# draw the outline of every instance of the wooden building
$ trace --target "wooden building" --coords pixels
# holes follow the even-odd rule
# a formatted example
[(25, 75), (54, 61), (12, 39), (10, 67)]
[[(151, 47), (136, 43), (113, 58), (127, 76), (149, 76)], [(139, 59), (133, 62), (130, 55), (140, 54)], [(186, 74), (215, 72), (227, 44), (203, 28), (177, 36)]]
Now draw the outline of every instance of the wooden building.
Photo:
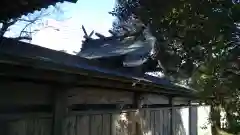
[[(80, 57), (17, 41), (10, 39), (4, 38), (1, 43), (0, 50), (0, 63), (1, 67), (0, 74), (1, 83), (0, 100), (0, 133), (7, 135), (159, 135), (196, 135), (196, 110), (191, 106), (190, 101), (195, 99), (195, 92), (194, 90), (178, 86), (165, 79), (151, 76), (150, 75), (136, 76), (125, 70), (108, 68), (97, 61), (84, 59)], [(188, 116), (186, 120), (182, 118), (183, 111)]]
[[(195, 91), (191, 89), (178, 86), (163, 78), (159, 78), (144, 74), (134, 73), (135, 67), (128, 68), (123, 66), (120, 68), (106, 64), (103, 60), (111, 63), (112, 58), (102, 59), (87, 59), (33, 45), (6, 38), (2, 38), (0, 45), (0, 64), (1, 68), (0, 73), (0, 133), (3, 135), (160, 135), (197, 135), (197, 117), (196, 108), (191, 105), (191, 100), (195, 100)], [(58, 2), (63, 0), (4, 0), (0, 5), (0, 19), (3, 21), (21, 16), (22, 15)], [(114, 61), (123, 56), (124, 60), (139, 60), (139, 53), (135, 53), (131, 52), (130, 54), (125, 53), (122, 55), (115, 54)], [(104, 42), (109, 41), (104, 38)], [(87, 50), (84, 55), (89, 53)], [(142, 45), (137, 48), (142, 48)], [(141, 55), (146, 53), (144, 51)], [(133, 52), (139, 52), (138, 50)]]

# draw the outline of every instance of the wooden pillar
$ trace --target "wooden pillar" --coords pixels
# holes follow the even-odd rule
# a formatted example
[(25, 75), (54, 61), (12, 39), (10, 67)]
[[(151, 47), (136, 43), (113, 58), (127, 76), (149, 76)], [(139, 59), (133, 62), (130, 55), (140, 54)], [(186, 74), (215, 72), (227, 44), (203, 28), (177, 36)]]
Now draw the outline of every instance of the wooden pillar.
[[(141, 106), (141, 98), (140, 100), (141, 93), (134, 93), (133, 102), (133, 108), (135, 109), (139, 109)], [(135, 125), (135, 134), (138, 135), (142, 135), (141, 123), (139, 123), (135, 121), (136, 122)]]
[(135, 109), (140, 108), (141, 105), (140, 100), (141, 93), (134, 93), (133, 102), (133, 108)]
[(65, 87), (62, 88), (58, 87), (54, 87), (53, 93), (53, 97), (54, 101), (53, 104), (53, 116), (52, 135), (64, 135), (64, 129), (63, 129), (65, 118), (67, 114), (67, 91)]
[(174, 135), (174, 129), (175, 131), (174, 126), (174, 124), (173, 126), (174, 122), (174, 116), (173, 103), (173, 97), (169, 97), (169, 103), (171, 107), (170, 112), (170, 135)]
[(198, 118), (197, 108), (198, 109), (197, 107), (193, 107), (191, 104), (191, 101), (189, 101), (189, 135), (197, 135), (198, 133), (197, 132), (197, 128), (198, 124), (197, 126), (198, 120), (197, 121)]
[(192, 135), (192, 118), (191, 107), (192, 109), (191, 105), (191, 101), (188, 101), (189, 109), (189, 135)]

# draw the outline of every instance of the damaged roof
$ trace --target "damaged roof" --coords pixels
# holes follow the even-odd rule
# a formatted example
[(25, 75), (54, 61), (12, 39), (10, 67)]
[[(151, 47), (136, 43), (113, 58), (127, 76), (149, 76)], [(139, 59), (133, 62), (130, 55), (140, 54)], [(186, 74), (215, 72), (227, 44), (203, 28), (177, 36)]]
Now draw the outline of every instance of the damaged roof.
[(137, 76), (126, 70), (108, 68), (102, 64), (97, 62), (93, 60), (89, 60), (75, 55), (72, 55), (38, 46), (27, 43), (16, 41), (12, 39), (4, 38), (1, 43), (0, 50), (0, 64), (2, 68), (7, 69), (1, 71), (0, 75), (3, 77), (21, 78), (30, 79), (31, 81), (38, 80), (43, 80), (48, 82), (56, 82), (74, 85), (89, 86), (103, 87), (107, 87), (113, 89), (120, 89), (141, 91), (168, 94), (172, 95), (187, 96), (191, 97), (195, 94), (193, 90), (181, 87), (174, 84), (167, 79), (154, 77), (146, 74), (142, 76)]
[(45, 8), (49, 6), (50, 5), (54, 5), (58, 2), (62, 2), (66, 1), (75, 3), (78, 0), (1, 0), (0, 3), (0, 20), (5, 20), (14, 18), (19, 17), (28, 13), (32, 12), (36, 10), (40, 10), (41, 8)]
[(123, 66), (128, 67), (137, 67), (148, 61), (155, 48), (154, 46), (155, 46), (156, 39), (151, 33), (148, 27), (143, 27), (139, 28), (139, 30), (131, 34), (116, 36), (114, 35), (110, 37), (106, 37), (98, 33), (95, 34), (100, 38), (96, 39), (91, 39), (91, 35), (93, 35), (93, 31), (89, 36), (83, 26), (83, 32), (84, 30), (86, 40), (84, 41), (83, 42), (82, 47), (80, 51), (77, 55), (84, 58), (91, 59), (98, 59), (105, 58), (113, 59), (117, 57), (115, 56), (122, 56), (123, 58), (122, 62)]

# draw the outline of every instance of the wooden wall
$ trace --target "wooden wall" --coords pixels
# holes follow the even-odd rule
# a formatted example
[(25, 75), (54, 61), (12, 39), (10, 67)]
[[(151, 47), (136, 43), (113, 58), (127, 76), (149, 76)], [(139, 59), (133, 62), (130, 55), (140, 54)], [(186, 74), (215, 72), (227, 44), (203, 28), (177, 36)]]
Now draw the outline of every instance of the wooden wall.
[(8, 122), (8, 135), (51, 135), (51, 119), (38, 118), (35, 118), (31, 119), (22, 119), (14, 121)]
[(49, 86), (47, 86), (39, 84), (32, 83), (14, 82), (0, 82), (0, 90), (1, 88), (0, 95), (0, 108), (2, 104), (3, 105), (43, 105), (50, 104), (52, 99), (51, 98), (51, 90)]
[[(155, 110), (149, 110), (131, 111), (122, 113), (118, 112), (102, 112), (89, 114), (83, 113), (66, 117), (64, 127), (64, 135), (169, 135), (171, 130), (170, 121), (170, 109), (157, 109)], [(10, 135), (50, 135), (51, 131), (51, 119), (24, 119), (13, 121), (9, 123)], [(179, 109), (174, 109), (174, 122), (173, 127), (174, 131), (174, 135), (189, 135), (189, 134), (185, 127), (189, 125), (184, 125), (183, 118), (181, 112), (184, 108)]]
[[(52, 92), (53, 88), (50, 86), (32, 83), (13, 82), (3, 83), (0, 82), (0, 106), (3, 105), (48, 105), (52, 104), (53, 97), (52, 96)], [(117, 91), (113, 89), (114, 90), (107, 90), (92, 88), (83, 88), (77, 87), (75, 88), (69, 88), (66, 93), (68, 98), (68, 105), (75, 104), (113, 104), (118, 103), (131, 104), (133, 103), (133, 99), (134, 93), (132, 92)], [(167, 97), (151, 94), (145, 94), (141, 96), (144, 97), (141, 101), (145, 104), (169, 104), (169, 101)], [(187, 104), (187, 100), (182, 98), (174, 98), (174, 102), (173, 102), (175, 105), (180, 104)]]
[[(83, 112), (77, 112), (77, 114), (70, 112), (68, 114), (65, 118), (64, 126), (64, 135), (169, 135), (171, 130), (171, 108), (159, 109), (154, 109), (134, 110), (122, 112), (120, 110), (113, 112), (105, 111), (97, 112), (95, 111), (90, 113), (89, 111)], [(52, 90), (50, 86), (46, 86), (30, 83), (11, 83), (7, 85), (1, 85), (0, 88), (5, 90), (0, 95), (0, 105), (50, 105), (53, 103), (52, 98)], [(82, 88), (72, 88), (67, 91), (67, 105), (78, 104), (116, 104), (120, 103), (125, 104), (133, 104), (134, 94), (130, 92), (126, 92), (109, 90)], [(18, 118), (7, 122), (7, 124), (9, 135), (50, 135), (52, 132), (52, 118), (41, 117), (37, 116), (38, 117), (24, 118)], [(184, 108), (179, 108), (172, 111), (173, 113), (173, 123), (174, 135), (189, 135), (188, 122), (188, 111)], [(167, 97), (156, 95), (144, 94), (142, 100), (142, 104), (168, 104), (170, 103)], [(173, 102), (175, 104), (187, 104), (187, 99), (176, 98)]]
[[(51, 105), (53, 100), (52, 93), (53, 88), (49, 85), (44, 85), (32, 83), (13, 82), (3, 83), (0, 82), (0, 106), (3, 105)], [(92, 88), (83, 88), (78, 87), (74, 88), (69, 88), (66, 93), (68, 98), (68, 105), (75, 104), (110, 104), (119, 103), (132, 104), (133, 94), (132, 92), (126, 92), (111, 90), (107, 90)]]
[(170, 117), (168, 108), (163, 110), (161, 109), (159, 110), (150, 111), (146, 110), (138, 111), (133, 111), (122, 113), (111, 113), (102, 115), (100, 114), (83, 116), (81, 115), (69, 117), (66, 123), (68, 126), (64, 126), (67, 130), (65, 135), (158, 135), (160, 134), (165, 135), (169, 135), (170, 131)]
[(133, 102), (133, 94), (132, 92), (116, 91), (114, 89), (112, 90), (107, 90), (92, 88), (78, 88), (80, 87), (76, 88), (69, 89), (67, 93), (68, 97), (68, 102), (69, 106), (71, 104), (118, 104), (116, 103), (132, 104)]

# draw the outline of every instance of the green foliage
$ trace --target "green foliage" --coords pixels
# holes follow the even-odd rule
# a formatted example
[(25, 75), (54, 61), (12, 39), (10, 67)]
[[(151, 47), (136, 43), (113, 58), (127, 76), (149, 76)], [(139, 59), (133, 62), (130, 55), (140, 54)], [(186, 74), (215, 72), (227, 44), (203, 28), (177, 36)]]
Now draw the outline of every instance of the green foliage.
[[(234, 39), (233, 32), (237, 32), (235, 23), (238, 23), (234, 20), (239, 20), (236, 12), (240, 12), (239, 8), (228, 0), (221, 0), (215, 1), (203, 0), (199, 1), (193, 0), (174, 0), (164, 1), (150, 0), (146, 1), (140, 0), (119, 0), (119, 4), (112, 13), (119, 18), (119, 21), (129, 21), (130, 17), (134, 16), (141, 20), (145, 24), (149, 24), (153, 34), (157, 37), (158, 43), (157, 47), (160, 51), (156, 55), (156, 59), (160, 59), (166, 69), (168, 74), (176, 73), (182, 77), (189, 77), (196, 67), (212, 57), (212, 53), (216, 52), (220, 49), (226, 47), (226, 44)], [(218, 42), (224, 42), (220, 45), (215, 45), (220, 43)], [(169, 58), (173, 58), (170, 61)]]
[[(155, 55), (155, 60), (160, 60), (163, 66), (166, 70), (165, 75), (172, 77), (177, 81), (185, 79), (190, 80), (190, 85), (196, 89), (201, 91), (202, 100), (213, 106), (219, 106), (223, 107), (227, 114), (228, 126), (227, 130), (233, 133), (239, 132), (240, 118), (240, 63), (240, 49), (239, 45), (240, 29), (240, 4), (237, 3), (230, 0), (170, 0), (166, 1), (160, 0), (118, 0), (118, 4), (112, 13), (114, 15), (118, 17), (118, 22), (130, 23), (133, 17), (142, 21), (145, 25), (149, 25), (153, 34), (157, 39), (157, 44), (156, 49), (158, 50)], [(117, 27), (117, 22), (114, 26)]]

